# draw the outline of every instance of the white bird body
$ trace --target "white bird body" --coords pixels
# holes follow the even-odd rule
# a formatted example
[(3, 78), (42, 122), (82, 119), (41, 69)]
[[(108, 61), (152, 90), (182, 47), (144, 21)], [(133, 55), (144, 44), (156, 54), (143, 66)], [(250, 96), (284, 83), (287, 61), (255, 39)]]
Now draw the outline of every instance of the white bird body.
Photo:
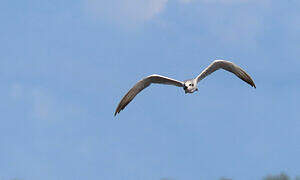
[(215, 60), (205, 69), (199, 74), (196, 78), (184, 81), (179, 81), (174, 79), (159, 75), (155, 74), (149, 76), (141, 80), (134, 85), (121, 100), (115, 112), (115, 115), (119, 113), (122, 110), (133, 100), (136, 95), (144, 89), (151, 85), (152, 83), (159, 84), (171, 85), (179, 87), (183, 87), (185, 93), (193, 93), (199, 90), (197, 86), (199, 82), (207, 76), (219, 69), (223, 69), (230, 72), (234, 74), (241, 79), (252, 86), (252, 87), (256, 88), (256, 87), (252, 79), (243, 69), (231, 62), (223, 60)]
[(199, 91), (198, 90), (197, 86), (198, 84), (196, 77), (195, 79), (192, 79), (184, 81), (184, 87), (185, 93), (194, 93), (195, 91)]

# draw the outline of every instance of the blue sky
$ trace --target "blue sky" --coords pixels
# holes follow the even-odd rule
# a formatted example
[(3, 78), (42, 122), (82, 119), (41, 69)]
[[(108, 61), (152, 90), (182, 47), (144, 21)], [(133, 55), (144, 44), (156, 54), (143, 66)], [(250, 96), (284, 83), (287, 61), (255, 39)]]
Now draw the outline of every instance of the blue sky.
[[(109, 1), (99, 0), (55, 0), (49, 1), (29, 0), (25, 1), (5, 0), (0, 2), (1, 37), (0, 70), (0, 100), (1, 125), (0, 130), (0, 179), (19, 178), (25, 180), (105, 179), (120, 180), (152, 180), (166, 178), (178, 180), (189, 179), (203, 179), (216, 180), (223, 176), (235, 179), (253, 180), (269, 174), (285, 172), (293, 176), (299, 175), (300, 149), (299, 139), (300, 133), (299, 91), (300, 85), (300, 20), (300, 2), (296, 0), (283, 1), (267, 0), (116, 0)], [(116, 117), (112, 116), (119, 101), (131, 86), (145, 76), (155, 73), (182, 80), (194, 77), (215, 59), (221, 59), (232, 61), (244, 68), (254, 79), (258, 89), (254, 89), (231, 74), (220, 70), (201, 82), (197, 93), (186, 95), (182, 89), (166, 86), (154, 85), (144, 91), (124, 110)]]

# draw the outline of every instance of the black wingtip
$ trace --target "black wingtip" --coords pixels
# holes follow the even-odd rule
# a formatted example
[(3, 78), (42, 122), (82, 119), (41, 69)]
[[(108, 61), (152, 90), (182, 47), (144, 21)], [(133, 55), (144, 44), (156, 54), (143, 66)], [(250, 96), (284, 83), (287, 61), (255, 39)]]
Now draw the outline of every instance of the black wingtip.
[(120, 113), (122, 111), (118, 109), (117, 109), (114, 114), (114, 117)]

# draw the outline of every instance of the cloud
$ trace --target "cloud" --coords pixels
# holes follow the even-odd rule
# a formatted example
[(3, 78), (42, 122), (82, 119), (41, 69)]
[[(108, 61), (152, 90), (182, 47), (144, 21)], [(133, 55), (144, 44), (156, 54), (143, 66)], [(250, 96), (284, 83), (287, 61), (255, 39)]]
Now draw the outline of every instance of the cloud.
[(246, 8), (239, 9), (233, 9), (232, 14), (227, 14), (227, 12), (221, 11), (215, 12), (214, 15), (209, 16), (210, 13), (206, 14), (207, 20), (204, 21), (204, 26), (206, 26), (211, 34), (218, 39), (223, 43), (246, 44), (255, 44), (259, 34), (263, 29), (263, 18), (258, 14), (254, 15), (253, 13), (246, 10)]
[[(158, 16), (165, 10), (169, 0), (108, 0), (110, 1), (104, 0), (84, 0), (85, 8), (86, 12), (96, 18), (102, 21), (111, 23), (111, 22), (124, 25), (128, 25), (140, 23), (144, 22), (149, 21)], [(177, 0), (179, 6), (180, 4), (199, 3), (206, 4), (217, 3), (222, 4), (243, 3), (262, 3), (270, 1), (268, 0), (209, 0)]]
[[(268, 0), (260, 0), (262, 1), (254, 0), (191, 0), (190, 2), (194, 5), (187, 8), (190, 11), (184, 10), (182, 11), (186, 13), (191, 15), (186, 17), (187, 21), (192, 23), (195, 29), (199, 29), (198, 33), (200, 38), (202, 42), (214, 42), (206, 46), (212, 45), (212, 47), (217, 46), (223, 46), (240, 47), (253, 48), (253, 49), (257, 47), (258, 39), (265, 29), (265, 22), (268, 15), (271, 11), (271, 7)], [(210, 3), (218, 3), (216, 5)], [(184, 1), (189, 2), (185, 0), (180, 1)]]
[(33, 117), (39, 120), (41, 120), (46, 121), (44, 120), (51, 121), (59, 118), (57, 110), (54, 108), (56, 107), (54, 98), (44, 92), (40, 89), (33, 89), (31, 93), (32, 99), (33, 113)]
[[(259, 40), (266, 29), (269, 15), (272, 13), (272, 7), (268, 0), (260, 0), (262, 1), (254, 0), (249, 1), (241, 0), (229, 0), (225, 1), (221, 0), (211, 0), (213, 2), (217, 2), (220, 4), (210, 4), (211, 1), (201, 0), (179, 0), (178, 6), (182, 3), (186, 3), (177, 9), (181, 9), (172, 14), (168, 12), (169, 15), (166, 19), (163, 15), (160, 19), (162, 27), (172, 32), (178, 32), (182, 33), (183, 31), (188, 32), (184, 35), (186, 40), (189, 38), (199, 42), (203, 45), (206, 41), (205, 48), (219, 48), (224, 46), (232, 48), (237, 47), (246, 50), (250, 49), (255, 50), (258, 46)], [(233, 4), (239, 2), (244, 4)], [(185, 28), (189, 26), (189, 30)], [(171, 11), (171, 8), (167, 11)]]
[(125, 23), (132, 22), (130, 23), (143, 22), (152, 19), (163, 11), (168, 1), (169, 0), (108, 0), (110, 1), (104, 0), (86, 0), (86, 9), (98, 18), (111, 20), (115, 21), (119, 23)]
[(178, 2), (183, 3), (190, 3), (194, 1), (195, 0), (178, 0)]
[(19, 83), (15, 83), (11, 85), (9, 94), (11, 99), (17, 101), (27, 107), (26, 109), (29, 110), (29, 117), (37, 121), (34, 121), (43, 124), (52, 123), (66, 120), (71, 118), (78, 117), (80, 113), (83, 113), (81, 108), (70, 103), (66, 102), (66, 100), (61, 99), (49, 91), (43, 88), (31, 86), (24, 85)]
[(201, 2), (210, 3), (241, 3), (254, 1), (256, 0), (200, 0)]
[(186, 3), (196, 2), (207, 3), (220, 3), (224, 4), (227, 3), (225, 4), (232, 3), (247, 3), (258, 2), (269, 1), (267, 0), (178, 0), (179, 2)]
[(10, 91), (10, 96), (14, 99), (18, 99), (22, 97), (23, 95), (23, 89), (21, 85), (16, 83), (17, 84), (13, 84)]
[[(259, 36), (264, 29), (264, 25), (265, 15), (270, 12), (270, 0), (176, 0), (176, 5), (183, 9), (181, 12), (185, 12), (185, 14), (194, 14), (191, 16), (178, 15), (178, 11), (169, 13), (169, 16), (177, 16), (184, 17), (189, 22), (193, 22), (194, 25), (199, 27), (204, 30), (205, 35), (201, 37), (201, 41), (204, 41), (213, 39), (221, 46), (230, 44), (236, 46), (250, 46), (254, 48), (257, 47), (257, 40)], [(171, 18), (164, 18), (163, 13), (167, 8), (169, 0), (113, 0), (109, 1), (97, 0), (85, 0), (88, 13), (94, 14), (97, 19), (111, 23), (111, 22), (127, 26), (134, 25), (142, 22), (146, 22), (158, 17), (160, 18), (157, 22), (164, 27), (170, 28), (169, 25), (176, 24), (174, 25), (181, 24), (179, 19), (175, 17), (173, 23)], [(193, 6), (185, 6), (182, 4), (193, 4)], [(172, 11), (172, 6), (170, 6), (168, 11)], [(179, 27), (173, 27), (174, 30)], [(218, 4), (216, 6), (211, 4)]]

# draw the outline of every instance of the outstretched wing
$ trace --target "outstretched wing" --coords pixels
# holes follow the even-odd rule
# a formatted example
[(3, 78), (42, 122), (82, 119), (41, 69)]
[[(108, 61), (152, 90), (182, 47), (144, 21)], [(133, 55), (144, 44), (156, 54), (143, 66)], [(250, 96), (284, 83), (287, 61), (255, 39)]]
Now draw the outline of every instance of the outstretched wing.
[(215, 60), (203, 71), (197, 76), (197, 82), (201, 81), (204, 78), (217, 70), (222, 69), (226, 70), (234, 74), (241, 79), (252, 86), (252, 87), (256, 88), (254, 81), (252, 79), (249, 74), (246, 73), (243, 69), (231, 62), (223, 60)]
[(117, 114), (127, 106), (134, 98), (134, 97), (144, 89), (149, 86), (153, 83), (161, 84), (172, 85), (180, 87), (184, 87), (184, 83), (180, 81), (166, 77), (159, 75), (154, 75), (156, 74), (152, 75), (151, 75), (141, 80), (134, 85), (127, 93), (122, 99), (119, 103), (114, 115), (116, 116), (116, 114)]

